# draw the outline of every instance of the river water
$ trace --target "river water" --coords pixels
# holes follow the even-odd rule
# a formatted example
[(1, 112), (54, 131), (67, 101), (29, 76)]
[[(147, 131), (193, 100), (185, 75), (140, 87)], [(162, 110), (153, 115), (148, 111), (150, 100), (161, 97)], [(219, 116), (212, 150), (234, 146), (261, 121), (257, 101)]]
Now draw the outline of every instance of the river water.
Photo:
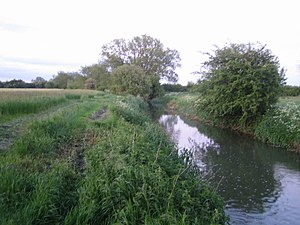
[(300, 224), (300, 157), (283, 149), (274, 148), (246, 136), (230, 131), (205, 125), (200, 123), (186, 123), (179, 115), (162, 115), (159, 120), (160, 123), (178, 146), (180, 155), (180, 149), (186, 148), (193, 152), (195, 161), (211, 184), (223, 198), (225, 202), (226, 213), (230, 218), (230, 224), (248, 224), (281, 225), (288, 224), (295, 225)]

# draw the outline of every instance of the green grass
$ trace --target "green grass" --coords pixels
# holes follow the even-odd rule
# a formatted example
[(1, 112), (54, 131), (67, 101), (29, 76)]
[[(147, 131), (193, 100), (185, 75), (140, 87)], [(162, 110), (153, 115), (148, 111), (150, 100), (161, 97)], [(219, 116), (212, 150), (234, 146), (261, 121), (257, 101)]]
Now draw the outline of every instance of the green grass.
[(29, 89), (0, 89), (0, 124), (7, 121), (15, 118), (20, 117), (25, 114), (34, 114), (65, 103), (69, 100), (76, 100), (81, 99), (82, 96), (87, 97), (91, 96), (91, 94), (95, 94), (99, 92), (84, 90), (67, 90)]
[[(75, 99), (78, 103), (67, 108), (58, 114), (31, 123), (24, 134), (18, 140), (10, 150), (0, 155), (0, 224), (132, 224), (225, 224), (227, 219), (224, 214), (223, 202), (209, 187), (202, 179), (199, 170), (183, 156), (179, 157), (173, 143), (158, 124), (154, 124), (149, 117), (147, 105), (142, 99), (133, 97), (120, 97), (108, 94), (100, 94), (93, 98)], [(90, 119), (91, 115), (95, 112), (103, 109), (107, 110), (105, 117)]]
[(7, 101), (0, 102), (0, 115), (10, 115), (23, 114), (36, 113), (54, 106), (65, 102), (67, 98), (63, 97), (40, 97), (42, 98), (38, 98), (31, 100), (25, 100), (19, 99), (21, 100)]

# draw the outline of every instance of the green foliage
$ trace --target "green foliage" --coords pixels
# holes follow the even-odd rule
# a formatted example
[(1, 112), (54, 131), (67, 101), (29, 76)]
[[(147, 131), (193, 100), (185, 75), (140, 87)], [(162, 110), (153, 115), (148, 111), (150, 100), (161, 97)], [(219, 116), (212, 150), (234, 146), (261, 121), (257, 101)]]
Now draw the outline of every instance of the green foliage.
[(4, 82), (0, 82), (0, 88), (36, 88), (35, 84), (33, 83), (27, 83), (20, 79), (17, 80), (15, 79), (12, 80)]
[(76, 73), (74, 74), (69, 78), (71, 79), (68, 79), (67, 86), (68, 89), (83, 89), (85, 88), (85, 84), (86, 78), (83, 76), (79, 74)]
[(188, 90), (187, 86), (184, 86), (180, 84), (163, 84), (162, 86), (166, 92), (187, 92)]
[(146, 35), (137, 36), (130, 40), (120, 39), (116, 39), (102, 47), (102, 61), (108, 64), (108, 66), (112, 69), (116, 68), (125, 64), (135, 65), (141, 68), (147, 76), (152, 76), (154, 75), (160, 78), (164, 78), (169, 81), (173, 82), (178, 80), (178, 76), (175, 71), (176, 68), (180, 66), (180, 57), (178, 51), (165, 48), (159, 40)]
[(43, 78), (41, 77), (37, 77), (30, 82), (34, 84), (36, 88), (45, 88), (45, 85), (47, 81)]
[(86, 89), (96, 90), (97, 86), (96, 80), (92, 78), (88, 78), (87, 80), (86, 78), (85, 84), (86, 85), (84, 85)]
[(146, 99), (148, 98), (150, 93), (151, 83), (150, 77), (146, 75), (142, 69), (137, 66), (133, 65), (123, 65), (116, 68), (112, 71), (112, 75), (113, 91), (120, 94), (123, 93), (127, 94), (131, 94), (135, 96), (141, 96)]
[(151, 87), (150, 92), (149, 99), (153, 99), (154, 98), (163, 96), (165, 94), (164, 90), (161, 85), (160, 82), (160, 81), (159, 77), (155, 76), (152, 76), (150, 77), (151, 81)]
[(258, 125), (255, 130), (255, 136), (264, 141), (265, 142), (273, 144), (277, 146), (285, 147), (291, 149), (299, 150), (300, 148), (300, 104), (289, 103), (285, 105), (278, 105), (270, 110), (263, 118), (261, 122)]
[(99, 64), (95, 64), (88, 66), (82, 67), (81, 69), (81, 73), (90, 81), (86, 83), (85, 88), (90, 89), (97, 89), (103, 91), (109, 88), (110, 82), (110, 75), (107, 70), (107, 65), (104, 63), (97, 63)]
[[(68, 84), (68, 80), (72, 79), (71, 78), (71, 75), (68, 73), (61, 71), (60, 71), (55, 77), (48, 82), (51, 83), (51, 88), (53, 88), (66, 89)], [(46, 87), (47, 87), (49, 88), (50, 87), (46, 85)]]
[(281, 87), (281, 94), (279, 95), (284, 96), (299, 96), (300, 94), (300, 87), (298, 86), (285, 85)]
[(201, 94), (196, 103), (196, 107), (200, 110), (205, 111), (210, 118), (227, 126), (237, 126), (245, 127), (251, 124), (255, 121), (269, 109), (272, 104), (276, 103), (280, 90), (280, 86), (284, 79), (284, 70), (279, 71), (279, 64), (278, 60), (265, 46), (249, 44), (231, 44), (221, 48), (217, 48), (212, 54), (208, 54), (210, 58), (204, 64), (203, 70), (201, 71), (202, 77), (199, 86)]

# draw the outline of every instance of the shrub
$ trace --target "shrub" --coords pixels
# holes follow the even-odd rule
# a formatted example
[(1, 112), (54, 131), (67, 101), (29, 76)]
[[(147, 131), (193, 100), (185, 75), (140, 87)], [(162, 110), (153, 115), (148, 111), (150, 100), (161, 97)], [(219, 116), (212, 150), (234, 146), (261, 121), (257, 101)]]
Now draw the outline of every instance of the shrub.
[(284, 79), (284, 70), (279, 71), (279, 61), (265, 46), (249, 44), (231, 44), (221, 48), (217, 48), (212, 54), (208, 54), (210, 58), (204, 64), (203, 70), (201, 71), (202, 77), (199, 86), (201, 94), (196, 104), (199, 109), (204, 111), (212, 118), (228, 126), (238, 126), (245, 127), (258, 119), (262, 115), (277, 101), (280, 90), (280, 86)]
[(151, 85), (151, 81), (149, 77), (144, 72), (140, 67), (133, 65), (123, 65), (114, 69), (112, 73), (113, 89), (114, 92), (119, 93), (131, 94), (137, 96), (141, 96), (146, 99), (149, 97)]

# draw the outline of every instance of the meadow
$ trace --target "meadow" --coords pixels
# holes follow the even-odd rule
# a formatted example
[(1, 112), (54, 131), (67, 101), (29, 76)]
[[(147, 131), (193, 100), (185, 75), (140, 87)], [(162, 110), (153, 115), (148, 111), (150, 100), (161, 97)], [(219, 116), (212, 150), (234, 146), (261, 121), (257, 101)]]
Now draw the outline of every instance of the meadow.
[[(0, 154), (0, 224), (187, 224), (226, 224), (227, 218), (224, 213), (224, 203), (217, 194), (206, 184), (199, 171), (188, 158), (188, 154), (178, 157), (177, 150), (160, 126), (152, 121), (149, 114), (147, 103), (141, 98), (130, 96), (118, 96), (101, 92), (91, 92), (44, 91), (37, 90), (20, 93), (12, 91), (5, 96), (1, 94), (1, 102), (28, 102), (28, 109), (32, 102), (39, 102), (36, 111), (17, 110), (16, 116), (9, 117), (10, 123), (19, 118), (29, 116), (20, 133), (15, 138), (11, 147)], [(52, 105), (38, 100), (44, 98), (63, 98), (64, 101)]]

